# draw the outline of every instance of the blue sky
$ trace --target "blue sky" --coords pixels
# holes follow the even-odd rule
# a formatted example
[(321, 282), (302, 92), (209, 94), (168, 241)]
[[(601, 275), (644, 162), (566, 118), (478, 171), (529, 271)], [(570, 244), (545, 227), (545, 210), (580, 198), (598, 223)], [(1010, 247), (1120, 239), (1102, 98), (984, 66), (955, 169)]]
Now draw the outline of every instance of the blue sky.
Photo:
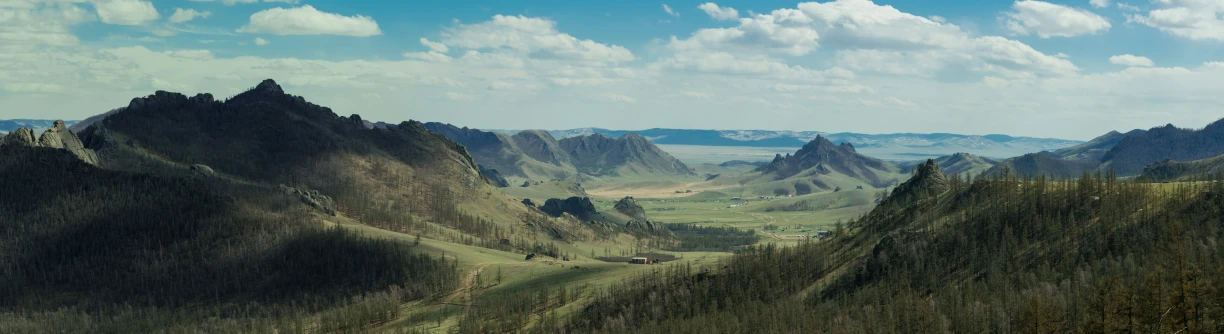
[(879, 133), (900, 132), (999, 133), (1087, 140), (1108, 131), (1150, 127), (1169, 123), (1198, 128), (1223, 116), (1218, 107), (1224, 99), (1224, 2), (1213, 0), (938, 1), (897, 0), (763, 1), (539, 1), (131, 0), (0, 0), (0, 118), (82, 118), (126, 105), (129, 99), (162, 90), (230, 96), (268, 77), (278, 80), (289, 92), (334, 109), (338, 114), (361, 114), (365, 119), (441, 121), (481, 128), (688, 128), (806, 130)]

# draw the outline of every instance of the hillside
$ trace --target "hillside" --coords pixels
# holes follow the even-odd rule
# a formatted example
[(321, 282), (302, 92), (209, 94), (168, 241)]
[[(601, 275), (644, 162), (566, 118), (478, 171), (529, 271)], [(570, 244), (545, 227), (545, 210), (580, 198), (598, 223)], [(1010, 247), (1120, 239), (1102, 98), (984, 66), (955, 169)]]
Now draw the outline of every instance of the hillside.
[(1178, 128), (1170, 124), (1162, 127), (1153, 128), (1143, 133), (1128, 136), (1120, 141), (1102, 157), (1102, 161), (1121, 175), (1136, 175), (1143, 172), (1144, 167), (1161, 160), (1170, 159), (1181, 161), (1193, 161), (1218, 156), (1224, 154), (1224, 119), (1212, 123), (1199, 130)]
[(1168, 159), (1146, 166), (1140, 178), (1156, 182), (1182, 181), (1194, 178), (1201, 179), (1207, 177), (1213, 177), (1217, 174), (1224, 172), (1224, 155), (1216, 157), (1192, 161), (1182, 162)]
[(431, 122), (422, 124), (426, 128), (463, 145), (479, 164), (498, 171), (515, 183), (524, 179), (539, 180), (562, 179), (576, 175), (577, 171), (569, 161), (569, 157), (557, 146), (557, 142), (545, 133), (541, 133), (526, 131), (512, 136), (500, 133), (488, 132), (467, 128), (460, 128), (448, 124)]
[(1104, 135), (1098, 137), (1088, 142), (1078, 145), (1054, 151), (1053, 154), (1065, 160), (1082, 161), (1100, 161), (1105, 154), (1125, 138), (1129, 136), (1142, 134), (1146, 131), (1136, 129), (1124, 134), (1116, 131), (1112, 131)]
[(1047, 333), (1076, 332), (1220, 332), (1224, 323), (1224, 256), (1211, 243), (1224, 235), (1218, 227), (1224, 208), (1224, 182), (1179, 184), (1174, 192), (1157, 185), (1093, 178), (1055, 182), (983, 178), (970, 183), (958, 177), (948, 178), (930, 161), (871, 213), (836, 229), (830, 239), (788, 247), (764, 246), (744, 251), (713, 269), (675, 267), (642, 276), (606, 292), (604, 296), (556, 327), (567, 331), (703, 333), (729, 328), (751, 333), (790, 333), (796, 328), (826, 328), (833, 332), (875, 333), (998, 332)]
[(642, 175), (665, 176), (692, 176), (696, 175), (689, 167), (660, 149), (648, 140), (637, 134), (630, 133), (615, 139), (599, 134), (589, 136), (565, 138), (559, 141), (559, 146), (568, 153), (575, 166), (582, 172), (594, 176), (627, 176)]
[(285, 185), (305, 194), (320, 194), (334, 202), (334, 211), (365, 224), (395, 232), (421, 235), (435, 239), (514, 252), (527, 252), (552, 242), (590, 240), (602, 237), (580, 222), (551, 219), (498, 192), (486, 179), (463, 146), (427, 129), (415, 120), (385, 127), (370, 127), (358, 116), (340, 117), (329, 109), (306, 102), (304, 98), (287, 94), (274, 82), (269, 80), (226, 101), (217, 101), (205, 93), (190, 98), (177, 93), (161, 92), (134, 100), (127, 106), (82, 131), (82, 140), (99, 154), (100, 166), (109, 169), (173, 176), (207, 175), (214, 177), (270, 186)]
[[(940, 157), (932, 160), (943, 170), (944, 174), (958, 174), (963, 175), (967, 173), (971, 176), (976, 176), (990, 169), (1001, 162), (997, 160), (965, 153), (957, 153), (952, 155)], [(907, 169), (912, 170), (923, 162), (910, 162), (903, 164), (898, 164)]]
[[(98, 168), (61, 149), (6, 145), (0, 151), (0, 211), (0, 283), (0, 332), (185, 332), (203, 328), (223, 332), (241, 332), (271, 328), (311, 327), (336, 331), (354, 330), (349, 325), (379, 320), (399, 305), (381, 304), (375, 300), (415, 300), (454, 288), (459, 274), (450, 260), (416, 253), (408, 244), (367, 238), (320, 224), (320, 211), (303, 204), (298, 197), (273, 187), (236, 183), (216, 178), (168, 177)], [(345, 310), (344, 316), (315, 318), (314, 314)], [(380, 310), (365, 314), (351, 313), (347, 309)]]

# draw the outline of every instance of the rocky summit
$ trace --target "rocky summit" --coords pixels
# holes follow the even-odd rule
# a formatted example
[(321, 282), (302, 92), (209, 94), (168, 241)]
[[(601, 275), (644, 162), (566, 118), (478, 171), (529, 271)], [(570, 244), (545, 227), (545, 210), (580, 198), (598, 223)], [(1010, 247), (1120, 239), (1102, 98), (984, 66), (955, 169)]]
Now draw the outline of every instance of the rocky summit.
[(11, 145), (15, 145), (37, 147), (42, 147), (66, 150), (87, 163), (95, 165), (98, 163), (98, 156), (95, 151), (87, 148), (82, 142), (73, 132), (69, 131), (62, 120), (57, 120), (52, 128), (47, 129), (36, 141), (33, 130), (26, 128), (21, 128), (12, 132), (0, 139), (0, 146)]

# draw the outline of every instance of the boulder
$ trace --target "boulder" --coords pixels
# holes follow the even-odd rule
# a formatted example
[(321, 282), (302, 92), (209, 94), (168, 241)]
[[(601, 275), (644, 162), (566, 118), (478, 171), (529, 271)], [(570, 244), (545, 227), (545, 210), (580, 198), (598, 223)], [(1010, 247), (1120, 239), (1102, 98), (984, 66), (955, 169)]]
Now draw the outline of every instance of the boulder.
[(291, 196), (296, 196), (303, 202), (330, 215), (335, 216), (336, 212), (334, 208), (334, 202), (330, 197), (323, 195), (316, 190), (305, 191), (283, 185), (279, 185), (278, 187), (281, 192)]

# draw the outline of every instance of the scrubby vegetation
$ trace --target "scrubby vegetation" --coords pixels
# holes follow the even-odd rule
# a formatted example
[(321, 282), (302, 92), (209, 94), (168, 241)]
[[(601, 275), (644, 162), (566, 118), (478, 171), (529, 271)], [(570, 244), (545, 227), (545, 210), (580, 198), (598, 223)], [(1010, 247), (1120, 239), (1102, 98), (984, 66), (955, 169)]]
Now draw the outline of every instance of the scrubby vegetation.
[(828, 241), (800, 243), (797, 247), (755, 247), (725, 261), (718, 270), (705, 271), (682, 266), (658, 270), (606, 290), (597, 301), (568, 320), (570, 332), (791, 332), (796, 328), (834, 332), (953, 332), (1038, 333), (1061, 332), (1155, 332), (1212, 333), (1224, 331), (1224, 251), (1216, 244), (1224, 235), (1224, 181), (1184, 183), (1167, 186), (1119, 181), (1111, 175), (1085, 175), (1077, 180), (1017, 179), (1013, 174), (971, 182), (955, 177), (941, 182), (920, 174), (864, 218), (849, 223), (850, 229), (837, 231)]
[(675, 251), (731, 251), (736, 247), (758, 243), (759, 238), (753, 230), (741, 230), (730, 227), (704, 227), (693, 224), (667, 224), (667, 228), (674, 234), (679, 241), (678, 246), (669, 249)]

